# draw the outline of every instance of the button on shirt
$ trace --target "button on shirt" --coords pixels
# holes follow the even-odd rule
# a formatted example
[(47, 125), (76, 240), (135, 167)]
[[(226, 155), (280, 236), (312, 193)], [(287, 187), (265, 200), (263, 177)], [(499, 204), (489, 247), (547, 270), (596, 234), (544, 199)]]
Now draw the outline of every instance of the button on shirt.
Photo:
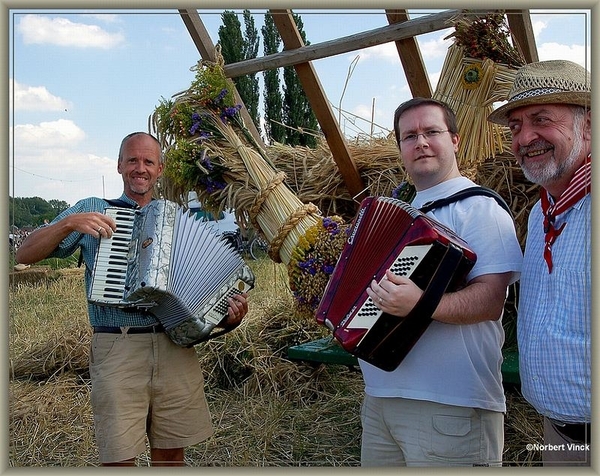
[[(121, 309), (116, 307), (96, 305), (88, 302), (88, 311), (91, 326), (109, 326), (113, 327), (130, 326), (148, 326), (160, 323), (154, 315), (147, 312), (134, 309)], [(91, 288), (96, 255), (100, 242), (99, 237), (72, 231), (49, 257), (65, 258), (71, 255), (80, 247), (85, 265), (85, 276), (86, 296)], [(77, 213), (96, 212), (104, 213), (105, 209), (110, 206), (105, 200), (95, 197), (90, 197), (79, 201), (74, 205), (61, 213), (51, 222), (54, 223), (69, 215)], [(136, 203), (123, 194), (119, 199), (137, 208)]]
[(528, 236), (521, 277), (519, 310), (517, 324), (520, 364), (520, 376), (523, 395), (539, 413), (550, 418), (572, 423), (589, 422), (591, 418), (591, 202), (591, 195), (587, 195), (572, 208), (557, 218), (556, 227), (567, 224), (552, 249), (554, 267), (551, 274), (543, 258), (544, 239), (543, 220), (540, 203), (536, 203), (531, 212), (528, 225)]

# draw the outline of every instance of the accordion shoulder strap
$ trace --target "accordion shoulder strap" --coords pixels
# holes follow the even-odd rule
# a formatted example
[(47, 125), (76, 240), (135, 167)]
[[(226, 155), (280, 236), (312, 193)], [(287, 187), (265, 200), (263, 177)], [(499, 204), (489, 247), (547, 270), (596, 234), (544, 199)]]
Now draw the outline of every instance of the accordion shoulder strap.
[(474, 186), (459, 191), (447, 197), (425, 203), (419, 210), (424, 213), (426, 213), (431, 210), (438, 208), (467, 197), (477, 195), (482, 195), (494, 198), (501, 207), (508, 212), (511, 217), (513, 217), (511, 209), (502, 197), (496, 192), (490, 188), (479, 186)]
[(110, 205), (114, 207), (129, 208), (138, 208), (138, 205), (133, 205), (120, 199), (105, 199), (106, 202)]

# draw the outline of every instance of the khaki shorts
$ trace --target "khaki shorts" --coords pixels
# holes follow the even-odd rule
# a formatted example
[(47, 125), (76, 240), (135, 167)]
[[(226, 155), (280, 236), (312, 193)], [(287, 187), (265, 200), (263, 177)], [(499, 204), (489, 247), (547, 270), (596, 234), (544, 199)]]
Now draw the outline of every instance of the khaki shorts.
[(504, 413), (479, 409), (446, 405), (433, 402), (398, 398), (381, 398), (365, 395), (361, 411), (362, 433), (361, 456), (361, 466), (502, 466), (502, 457), (504, 441)]
[(175, 345), (165, 333), (124, 334), (94, 333), (92, 337), (90, 356), (90, 373), (92, 384), (91, 399), (99, 456), (102, 463), (115, 462), (130, 459), (146, 451), (146, 435), (152, 448), (168, 449), (185, 447), (201, 442), (213, 434), (211, 419), (203, 388), (204, 381), (200, 365), (194, 348), (185, 348)]

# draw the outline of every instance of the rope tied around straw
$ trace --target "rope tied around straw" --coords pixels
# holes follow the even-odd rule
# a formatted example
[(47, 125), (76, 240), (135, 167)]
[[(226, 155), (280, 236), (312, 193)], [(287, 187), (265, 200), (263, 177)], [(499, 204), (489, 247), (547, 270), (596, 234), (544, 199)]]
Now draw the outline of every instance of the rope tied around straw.
[(310, 214), (318, 214), (319, 210), (317, 206), (312, 203), (308, 203), (301, 206), (287, 218), (286, 222), (280, 227), (277, 234), (270, 244), (268, 252), (271, 259), (279, 264), (282, 261), (279, 253), (281, 247), (288, 235), (297, 225), (300, 221)]
[(278, 185), (282, 184), (286, 177), (286, 174), (283, 172), (278, 172), (277, 174), (273, 175), (270, 179), (269, 183), (262, 189), (258, 192), (250, 209), (249, 212), (251, 223), (254, 228), (258, 230), (260, 227), (255, 219), (258, 215), (263, 204), (266, 200), (269, 195)]

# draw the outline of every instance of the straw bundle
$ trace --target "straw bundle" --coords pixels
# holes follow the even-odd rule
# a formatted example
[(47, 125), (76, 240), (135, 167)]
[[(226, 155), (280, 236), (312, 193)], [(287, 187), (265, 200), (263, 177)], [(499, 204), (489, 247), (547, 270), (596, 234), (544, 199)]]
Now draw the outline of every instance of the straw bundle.
[[(339, 215), (350, 221), (356, 211), (357, 203), (348, 191), (332, 153), (324, 139), (320, 139), (315, 148), (299, 147), (292, 147), (276, 143), (266, 148), (266, 153), (279, 170), (283, 171), (289, 179), (289, 186), (303, 203), (315, 203), (325, 216)], [(369, 194), (373, 196), (391, 196), (394, 188), (407, 179), (400, 158), (398, 148), (394, 140), (380, 138), (367, 141), (353, 141), (348, 143), (348, 148)]]
[(458, 156), (460, 170), (472, 170), (480, 161), (503, 151), (504, 128), (487, 120), (495, 102), (506, 100), (517, 69), (526, 63), (523, 56), (509, 41), (510, 32), (503, 11), (498, 11), (490, 14), (480, 15), (470, 13), (458, 15), (451, 20), (455, 30), (446, 38), (454, 37), (454, 44), (449, 47), (434, 97), (447, 103), (456, 113), (459, 133), (463, 140), (459, 143)]
[(443, 67), (438, 85), (433, 97), (445, 102), (456, 112), (459, 134), (464, 139), (460, 142), (457, 156), (461, 170), (475, 166), (483, 158), (494, 157), (496, 153), (503, 153), (503, 127), (487, 121), (487, 117), (493, 112), (493, 102), (505, 100), (516, 71), (488, 59), (480, 60), (464, 57), (464, 48), (454, 45), (449, 48)]
[[(320, 213), (317, 207), (311, 203), (304, 204), (284, 183), (286, 175), (282, 172), (278, 172), (257, 150), (243, 143), (234, 129), (213, 114), (207, 117), (220, 132), (225, 142), (224, 146), (219, 148), (215, 145), (207, 144), (207, 149), (218, 150), (222, 157), (234, 158), (239, 157), (244, 165), (246, 174), (256, 193), (252, 203), (247, 209), (252, 224), (254, 228), (261, 231), (270, 245), (270, 257), (277, 262), (289, 263), (293, 251), (300, 237), (305, 233), (307, 229), (315, 224)], [(231, 200), (231, 205), (235, 206), (235, 200)], [(237, 208), (244, 207), (240, 203)]]
[(304, 203), (284, 184), (285, 174), (275, 169), (257, 143), (252, 139), (239, 114), (239, 106), (233, 105), (232, 84), (224, 75), (221, 56), (216, 63), (204, 61), (199, 62), (195, 80), (187, 91), (174, 96), (174, 100), (162, 102), (151, 117), (151, 122), (165, 150), (165, 176), (162, 186), (166, 198), (182, 203), (188, 192), (194, 190), (207, 209), (234, 208), (239, 222), (244, 226), (248, 218), (254, 228), (262, 233), (270, 244), (269, 255), (274, 261), (288, 264), (295, 246), (305, 231), (316, 223), (321, 211), (313, 203)]

